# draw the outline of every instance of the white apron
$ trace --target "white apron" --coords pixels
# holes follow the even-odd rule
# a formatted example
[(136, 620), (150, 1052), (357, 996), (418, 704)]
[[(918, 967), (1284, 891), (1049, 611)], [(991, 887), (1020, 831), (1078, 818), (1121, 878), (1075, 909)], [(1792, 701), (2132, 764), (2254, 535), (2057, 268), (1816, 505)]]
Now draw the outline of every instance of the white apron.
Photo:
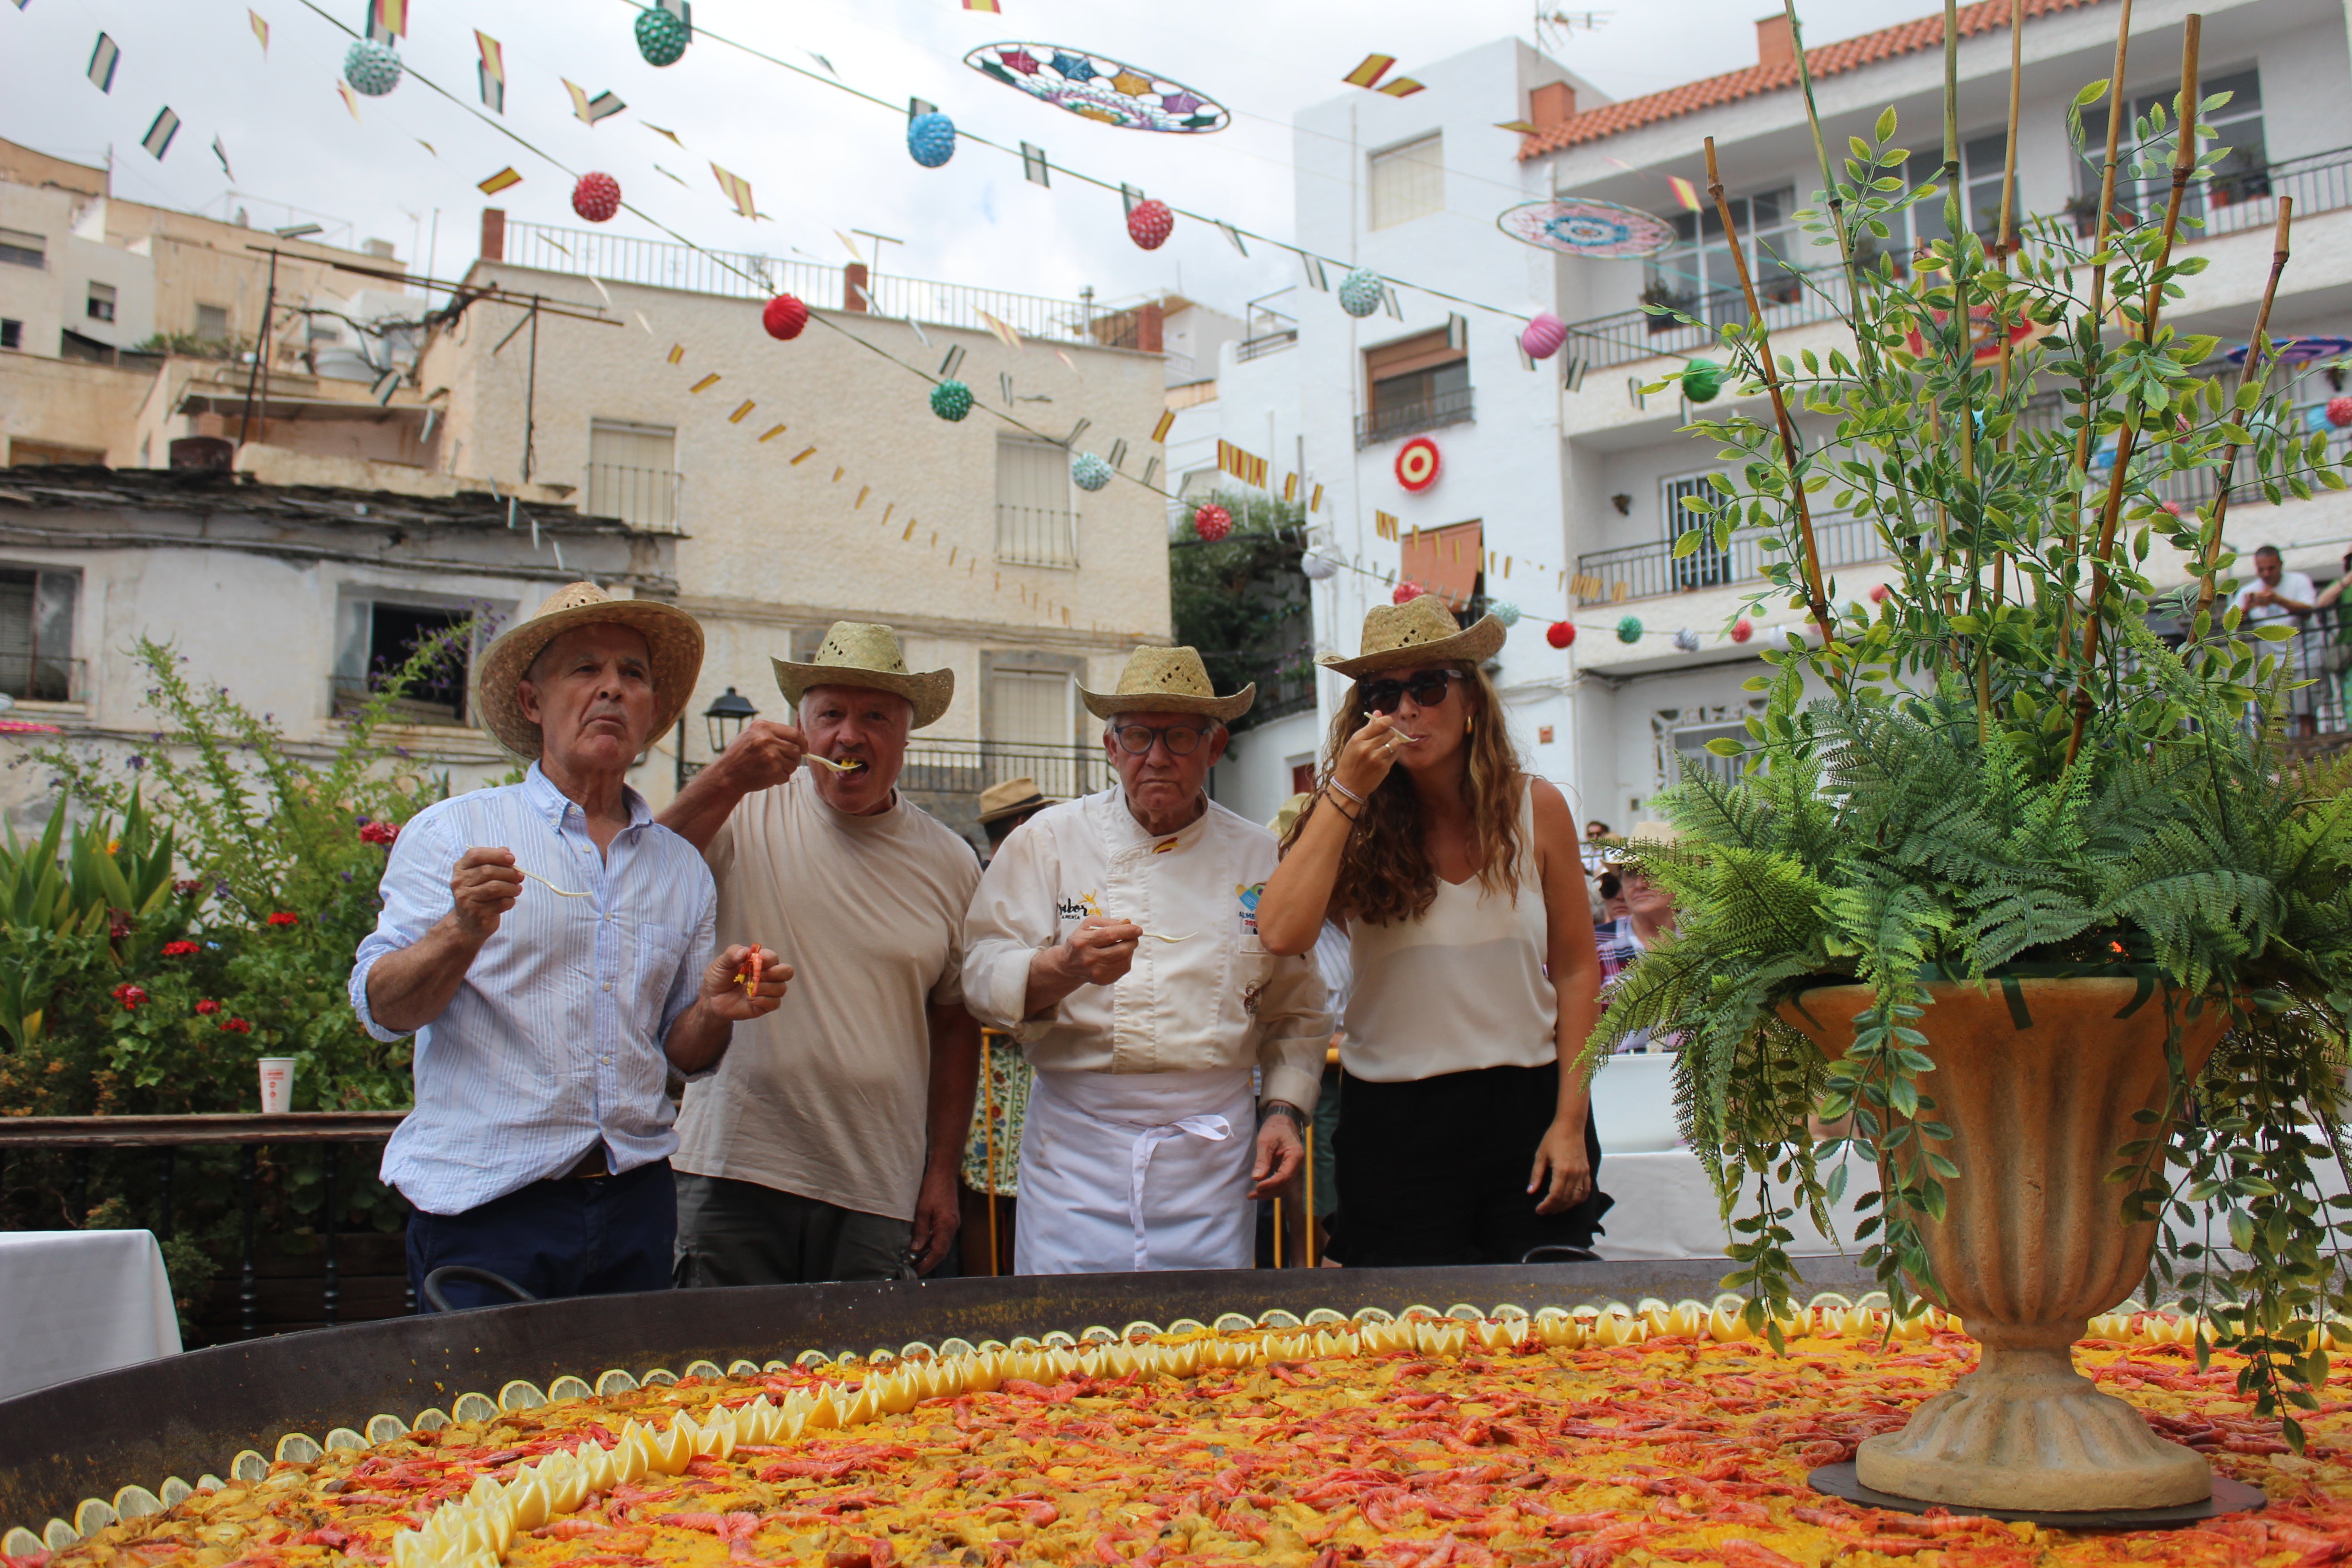
[(1149, 1073), (1037, 1071), (1024, 1129), (1018, 1177), (1021, 1198), (1013, 1271), (1024, 1275), (1248, 1268), (1254, 1260), (1253, 1208), (1248, 1191), (1255, 1139), (1255, 1103), (1249, 1068)]

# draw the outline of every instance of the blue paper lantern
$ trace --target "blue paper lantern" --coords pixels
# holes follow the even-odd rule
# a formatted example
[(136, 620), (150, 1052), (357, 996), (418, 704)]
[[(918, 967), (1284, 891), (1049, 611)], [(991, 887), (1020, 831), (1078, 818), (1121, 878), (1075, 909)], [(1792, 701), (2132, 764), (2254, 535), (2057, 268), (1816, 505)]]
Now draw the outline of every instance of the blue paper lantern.
[(907, 138), (909, 154), (919, 166), (935, 169), (944, 165), (952, 158), (956, 144), (955, 128), (950, 116), (942, 112), (933, 111), (915, 116), (909, 121)]
[(685, 22), (677, 16), (656, 6), (649, 6), (639, 13), (635, 24), (635, 37), (642, 56), (648, 63), (656, 67), (666, 67), (673, 64), (684, 55), (690, 36)]
[(1616, 635), (1621, 643), (1631, 644), (1638, 642), (1643, 634), (1643, 623), (1638, 617), (1628, 616), (1620, 620), (1616, 627)]
[(1337, 289), (1339, 305), (1349, 316), (1360, 319), (1370, 316), (1381, 308), (1386, 289), (1379, 275), (1370, 268), (1359, 268), (1348, 274)]
[(1101, 490), (1109, 484), (1113, 477), (1113, 468), (1101, 457), (1092, 453), (1079, 453), (1074, 457), (1072, 463), (1072, 480), (1080, 489), (1090, 493)]
[(1521, 617), (1522, 612), (1519, 606), (1514, 603), (1507, 601), (1493, 601), (1488, 607), (1488, 614), (1507, 629), (1515, 626)]
[(1689, 653), (1699, 652), (1702, 645), (1700, 636), (1692, 629), (1685, 628), (1675, 631), (1673, 640), (1675, 647), (1679, 651)]
[(395, 89), (403, 75), (403, 65), (392, 47), (369, 38), (361, 38), (353, 42), (347, 53), (344, 68), (345, 79), (355, 91), (371, 98), (387, 95)]
[(929, 399), (932, 411), (940, 419), (957, 423), (966, 417), (973, 406), (973, 396), (968, 385), (957, 380), (946, 380), (936, 384), (931, 391)]

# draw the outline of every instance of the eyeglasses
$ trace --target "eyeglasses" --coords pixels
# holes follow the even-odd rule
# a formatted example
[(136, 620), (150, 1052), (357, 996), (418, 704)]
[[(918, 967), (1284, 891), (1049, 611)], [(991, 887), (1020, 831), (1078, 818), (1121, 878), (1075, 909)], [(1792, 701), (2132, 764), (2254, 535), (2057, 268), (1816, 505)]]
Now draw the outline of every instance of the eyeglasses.
[(1360, 702), (1369, 713), (1385, 715), (1393, 713), (1406, 695), (1419, 707), (1427, 708), (1443, 704), (1453, 683), (1468, 679), (1462, 671), (1442, 668), (1419, 670), (1405, 678), (1376, 680), (1363, 686)]
[(1188, 726), (1152, 727), (1138, 724), (1119, 727), (1114, 731), (1118, 743), (1127, 753), (1140, 756), (1150, 753), (1156, 741), (1163, 742), (1171, 755), (1181, 757), (1192, 754), (1209, 732), (1204, 729)]

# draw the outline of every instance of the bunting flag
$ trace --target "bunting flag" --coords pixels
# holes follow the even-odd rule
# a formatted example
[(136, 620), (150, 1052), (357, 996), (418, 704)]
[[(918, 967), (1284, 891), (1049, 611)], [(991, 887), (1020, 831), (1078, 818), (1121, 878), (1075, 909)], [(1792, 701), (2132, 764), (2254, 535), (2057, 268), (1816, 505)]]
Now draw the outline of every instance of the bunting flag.
[(656, 171), (662, 174), (683, 186), (688, 185), (688, 182), (661, 165), (654, 164)]
[(119, 63), (121, 48), (108, 34), (102, 31), (99, 34), (88, 68), (89, 79), (103, 92), (110, 92)]
[(1668, 175), (1667, 182), (1677, 201), (1685, 211), (1697, 212), (1703, 210), (1697, 190), (1692, 182), (1685, 177)]
[(355, 121), (361, 121), (361, 117), (356, 95), (346, 81), (338, 79), (335, 84), (337, 91)]
[(1408, 77), (1399, 77), (1376, 89), (1381, 93), (1400, 99), (1411, 96), (1424, 89), (1424, 85)]
[(861, 266), (865, 264), (863, 256), (853, 238), (847, 234), (837, 229), (834, 231), (837, 238), (853, 259)]
[(648, 122), (639, 121), (647, 129), (663, 136), (683, 150), (683, 144), (676, 132), (652, 124)]
[(570, 95), (576, 117), (592, 127), (604, 119), (622, 111), (626, 105), (612, 91), (600, 92), (592, 99), (585, 89), (567, 79), (560, 79)]
[(1320, 258), (1313, 255), (1302, 252), (1301, 259), (1307, 287), (1318, 291), (1329, 291), (1329, 285)]
[(709, 165), (722, 191), (742, 216), (749, 218), (755, 216), (752, 187), (748, 181), (722, 168), (714, 162)]
[(249, 24), (262, 48), (266, 58), (268, 54), (269, 40), (269, 24), (256, 12), (248, 10)]
[(963, 7), (966, 11), (989, 14), (1001, 14), (1001, 6), (996, 0), (963, 0)]
[(480, 57), (478, 66), (478, 77), (482, 104), (493, 112), (503, 114), (504, 110), (506, 83), (502, 47), (499, 41), (478, 29), (475, 34)]
[(719, 382), (722, 378), (719, 373), (708, 373), (688, 389), (690, 393), (698, 394)]
[(211, 147), (225, 172), (234, 183), (235, 177), (233, 169), (220, 136), (216, 134), (212, 142)]
[(181, 123), (180, 117), (166, 106), (161, 110), (142, 142), (142, 146), (159, 161), (164, 157)]
[(520, 183), (523, 177), (510, 165), (478, 183), (478, 187), (487, 195), (494, 195)]
[(1309, 513), (1319, 512), (1325, 487), (1318, 482), (1314, 488), (1308, 507)]
[(1150, 439), (1155, 444), (1164, 444), (1177, 416), (1174, 410), (1164, 410), (1156, 424)]
[(1243, 257), (1246, 258), (1249, 253), (1240, 233), (1233, 225), (1222, 218), (1213, 220), (1219, 230)]
[(1286, 503), (1291, 503), (1297, 500), (1300, 476), (1294, 472), (1286, 477), (1283, 491), (1283, 499)]
[(1348, 84), (1368, 89), (1375, 88), (1382, 77), (1396, 62), (1396, 58), (1375, 53), (1368, 55), (1359, 66), (1341, 79)]
[(1024, 180), (1050, 188), (1050, 166), (1045, 151), (1040, 147), (1024, 141), (1020, 143)]
[(1218, 467), (1220, 470), (1254, 488), (1265, 488), (1268, 475), (1268, 460), (1250, 453), (1232, 443), (1221, 439), (1218, 443)]
[(1532, 122), (1523, 120), (1517, 120), (1495, 123), (1495, 127), (1523, 135), (1534, 134), (1538, 129)]
[(730, 424), (739, 424), (753, 411), (756, 405), (754, 400), (745, 399), (728, 417)]
[(380, 43), (392, 44), (409, 32), (407, 0), (371, 0), (368, 31), (369, 37)]
[(1398, 540), (1400, 531), (1399, 520), (1391, 514), (1375, 510), (1376, 535), (1381, 539), (1392, 542)]
[(1002, 320), (975, 307), (975, 312), (988, 327), (992, 333), (1010, 349), (1018, 352), (1022, 346), (1022, 341), (1016, 331)]

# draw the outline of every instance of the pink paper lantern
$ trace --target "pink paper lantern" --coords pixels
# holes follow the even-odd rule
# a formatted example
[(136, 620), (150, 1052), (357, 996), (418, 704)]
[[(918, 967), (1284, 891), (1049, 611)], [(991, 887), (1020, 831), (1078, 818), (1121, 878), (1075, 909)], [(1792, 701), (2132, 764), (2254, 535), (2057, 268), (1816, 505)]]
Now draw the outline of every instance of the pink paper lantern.
[(1557, 353), (1565, 342), (1567, 328), (1560, 319), (1549, 312), (1538, 312), (1520, 334), (1520, 346), (1530, 358), (1540, 361), (1548, 359)]
[(1754, 631), (1753, 624), (1748, 619), (1743, 617), (1736, 622), (1728, 634), (1734, 643), (1744, 643), (1752, 637)]

